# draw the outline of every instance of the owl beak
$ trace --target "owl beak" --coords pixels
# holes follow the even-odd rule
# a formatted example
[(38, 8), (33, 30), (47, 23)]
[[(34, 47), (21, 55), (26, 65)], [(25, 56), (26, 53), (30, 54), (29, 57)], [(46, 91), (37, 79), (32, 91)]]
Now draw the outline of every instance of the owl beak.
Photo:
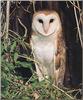
[(46, 24), (46, 26), (45, 24), (43, 28), (45, 33), (47, 34), (49, 29), (49, 25)]

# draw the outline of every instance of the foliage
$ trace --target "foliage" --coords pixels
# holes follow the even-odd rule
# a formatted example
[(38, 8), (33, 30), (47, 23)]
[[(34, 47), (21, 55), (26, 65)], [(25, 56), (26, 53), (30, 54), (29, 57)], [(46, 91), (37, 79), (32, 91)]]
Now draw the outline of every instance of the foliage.
[(14, 69), (18, 67), (23, 66), (21, 67), (31, 68), (32, 71), (32, 65), (31, 63), (26, 61), (27, 62), (23, 62), (19, 61), (18, 60), (20, 53), (18, 47), (19, 45), (18, 40), (12, 40), (10, 43), (11, 38), (8, 38), (8, 40), (3, 39), (2, 41), (1, 48), (1, 55), (2, 53), (1, 62), (2, 62), (1, 67), (1, 72), (2, 70), (1, 77), (1, 81), (2, 85), (1, 87), (2, 93), (1, 97), (2, 95), (2, 100), (31, 100), (29, 99), (34, 100), (44, 100), (42, 99), (47, 100), (55, 100), (55, 97), (58, 100), (58, 98), (63, 98), (60, 100), (70, 100), (70, 98), (68, 97), (63, 93), (57, 89), (53, 86), (52, 87), (52, 82), (49, 81), (49, 83), (47, 80), (40, 82), (38, 82), (36, 73), (34, 70), (32, 76), (31, 75), (30, 79), (25, 82), (24, 82), (22, 77), (21, 76), (17, 76)]

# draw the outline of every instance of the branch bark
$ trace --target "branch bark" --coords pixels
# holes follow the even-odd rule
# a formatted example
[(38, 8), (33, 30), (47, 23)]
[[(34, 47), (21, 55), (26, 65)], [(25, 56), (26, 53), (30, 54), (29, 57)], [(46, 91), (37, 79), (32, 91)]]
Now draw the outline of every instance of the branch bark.
[(8, 37), (9, 25), (9, 18), (10, 6), (10, 1), (9, 0), (7, 1), (6, 10), (6, 40)]

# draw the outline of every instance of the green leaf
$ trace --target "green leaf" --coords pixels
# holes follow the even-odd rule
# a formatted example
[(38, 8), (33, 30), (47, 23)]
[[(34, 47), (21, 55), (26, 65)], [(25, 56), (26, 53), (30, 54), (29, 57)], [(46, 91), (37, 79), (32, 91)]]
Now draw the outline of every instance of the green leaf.
[(15, 63), (18, 65), (20, 65), (25, 68), (31, 68), (32, 67), (31, 63), (26, 62), (22, 62), (18, 61)]
[(9, 85), (9, 84), (8, 80), (3, 78), (2, 80), (1, 78), (1, 85), (2, 83), (1, 90), (2, 88), (2, 93), (5, 93), (6, 92)]
[(16, 46), (16, 40), (11, 46), (10, 52), (13, 52)]
[(18, 52), (14, 53), (14, 61), (16, 62), (18, 57), (18, 53), (16, 53)]
[(24, 100), (30, 100), (30, 98), (25, 96), (21, 98)]

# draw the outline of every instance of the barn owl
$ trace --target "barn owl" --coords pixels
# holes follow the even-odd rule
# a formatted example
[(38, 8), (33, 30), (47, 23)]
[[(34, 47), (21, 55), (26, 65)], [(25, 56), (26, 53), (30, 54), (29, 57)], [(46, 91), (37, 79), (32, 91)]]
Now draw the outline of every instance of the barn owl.
[(63, 37), (62, 26), (61, 21), (59, 15), (56, 11), (37, 11), (39, 12), (35, 12), (33, 16), (32, 23), (32, 33), (31, 37), (30, 42), (32, 49), (33, 54), (35, 62), (36, 70), (38, 77), (39, 81), (41, 81), (45, 79), (51, 78), (56, 85), (63, 85), (65, 70), (66, 59), (66, 55), (65, 42)]

